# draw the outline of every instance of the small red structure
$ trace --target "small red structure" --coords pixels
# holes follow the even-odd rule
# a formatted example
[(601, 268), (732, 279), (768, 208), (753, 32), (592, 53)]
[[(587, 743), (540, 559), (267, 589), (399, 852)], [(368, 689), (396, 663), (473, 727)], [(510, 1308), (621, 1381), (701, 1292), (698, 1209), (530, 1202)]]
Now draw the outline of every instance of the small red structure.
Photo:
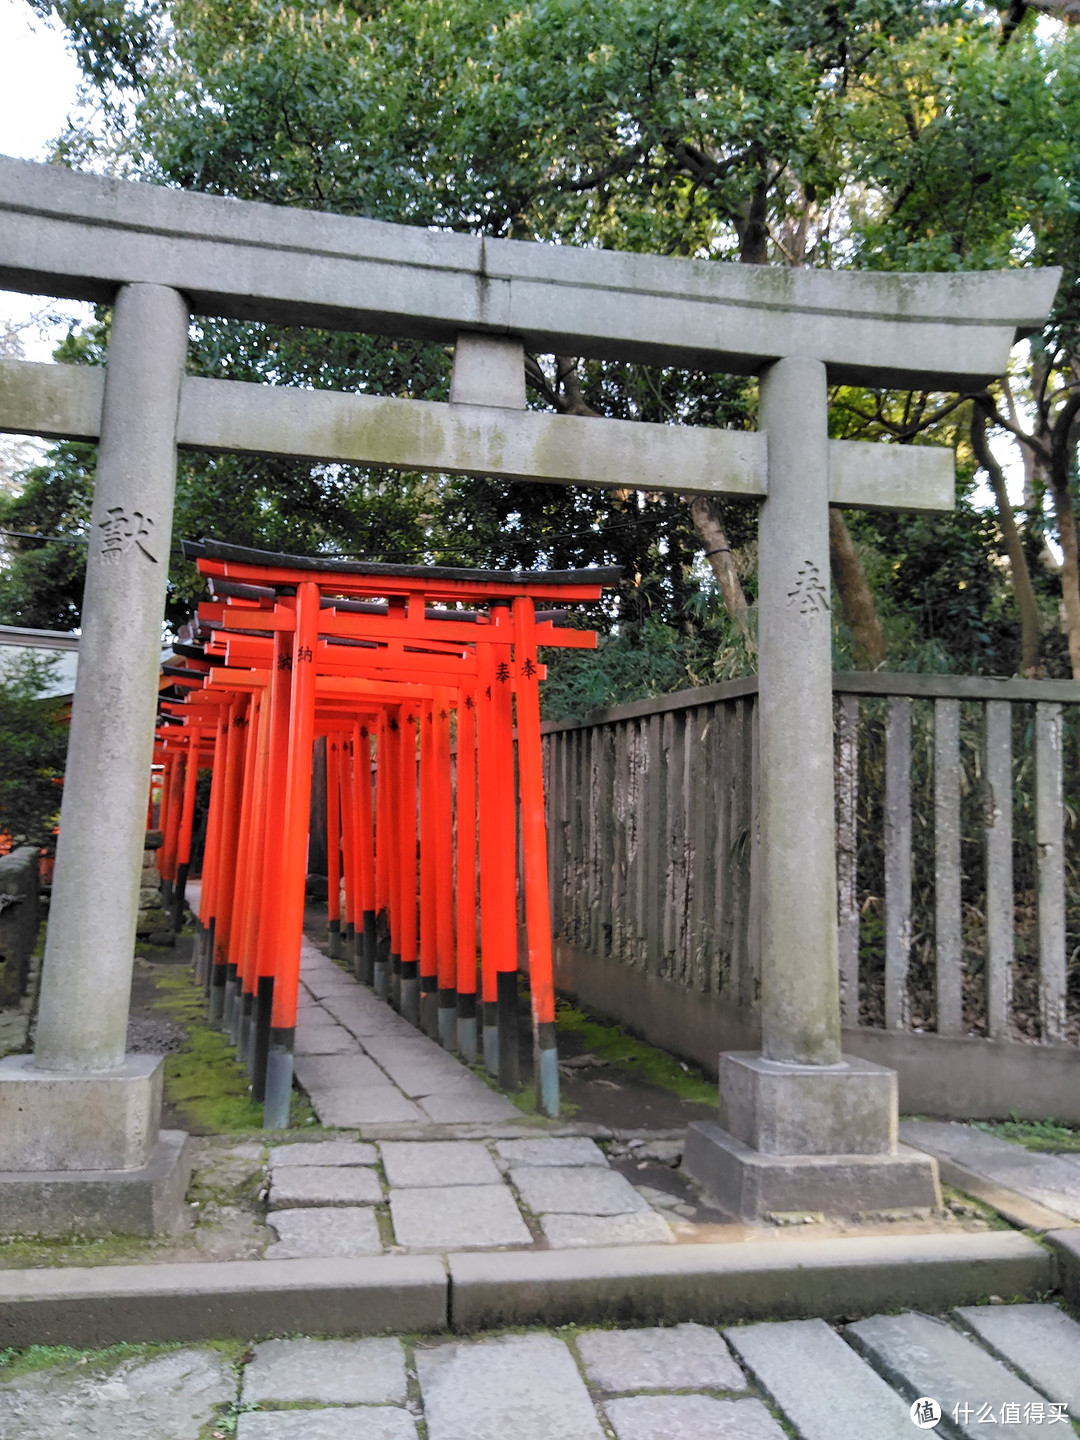
[(618, 571), (511, 573), (357, 563), (268, 554), (204, 540), (184, 547), (209, 581), (214, 599), (201, 604), (177, 665), (167, 667), (156, 758), (162, 765), (162, 875), (181, 902), (190, 850), (196, 769), (213, 764), (200, 909), (199, 968), (209, 990), (211, 1016), (228, 1024), (249, 1067), (268, 1129), (287, 1124), (306, 879), (313, 741), (326, 737), (329, 921), (332, 952), (352, 960), (359, 978), (468, 1061), (477, 1058), (482, 1033), (484, 1062), (506, 1090), (518, 1086), (518, 906), (523, 898), (538, 1102), (543, 1113), (558, 1114), (558, 1080), (538, 693), (542, 646), (595, 647), (594, 633), (562, 626), (565, 611), (535, 608), (596, 601)]

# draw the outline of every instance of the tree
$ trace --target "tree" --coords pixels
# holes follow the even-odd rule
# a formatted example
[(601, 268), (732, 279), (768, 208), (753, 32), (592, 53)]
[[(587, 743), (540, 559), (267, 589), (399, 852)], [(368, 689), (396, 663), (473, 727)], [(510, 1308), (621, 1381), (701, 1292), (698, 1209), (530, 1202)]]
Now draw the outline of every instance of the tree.
[(51, 661), (17, 649), (10, 660), (0, 656), (0, 831), (16, 845), (45, 843), (57, 821), (60, 802), (59, 778), (64, 769), (68, 734), (60, 702), (46, 698), (52, 671)]
[[(209, 0), (61, 0), (53, 7), (70, 26), (85, 70), (109, 107), (113, 163), (134, 174), (217, 193), (480, 233), (757, 263), (935, 269), (1050, 260), (1067, 240), (1072, 191), (1044, 178), (1069, 157), (1076, 45), (1070, 32), (1044, 41), (1020, 15), (948, 0), (840, 0), (824, 7), (805, 0), (593, 0), (539, 0), (513, 7), (500, 0), (403, 0), (359, 6), (241, 0), (225, 9)], [(711, 630), (722, 650), (730, 628), (708, 599), (720, 595), (745, 647), (752, 638), (753, 507), (701, 502), (680, 507), (667, 497), (403, 477), (401, 493), (385, 498), (376, 477), (345, 468), (270, 476), (249, 513), (234, 484), (255, 478), (237, 462), (199, 461), (185, 469), (179, 513), (290, 537), (289, 514), (314, 514), (313, 543), (381, 545), (381, 557), (471, 560), (487, 564), (621, 562), (627, 573), (612, 619), (626, 632), (658, 618), (679, 633)], [(444, 398), (450, 363), (441, 349), (216, 323), (198, 327), (192, 365), (204, 372)], [(557, 357), (530, 356), (531, 403), (573, 412), (686, 423), (753, 425), (756, 398), (753, 378), (678, 374)], [(833, 517), (834, 568), (845, 622), (840, 640), (862, 664), (879, 664), (891, 635), (919, 645), (924, 606), (905, 629), (881, 623), (877, 611), (896, 573), (874, 562), (887, 526)], [(834, 393), (842, 424), (909, 443), (948, 436), (964, 464), (972, 439), (933, 397), (873, 397), (858, 417), (860, 397)], [(101, 138), (74, 125), (60, 150), (63, 158), (101, 157)], [(1045, 81), (1051, 63), (1069, 78), (1065, 117), (1052, 114)], [(1019, 620), (1003, 613), (991, 664), (1001, 671)], [(989, 553), (1004, 543), (993, 525), (978, 532)], [(292, 512), (276, 481), (293, 486)]]

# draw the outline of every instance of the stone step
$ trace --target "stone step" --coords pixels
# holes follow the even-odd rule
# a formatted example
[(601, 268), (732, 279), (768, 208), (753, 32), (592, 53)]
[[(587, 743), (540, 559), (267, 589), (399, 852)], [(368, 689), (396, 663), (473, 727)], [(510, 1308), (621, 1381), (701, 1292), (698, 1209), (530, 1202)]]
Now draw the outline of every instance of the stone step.
[[(935, 1399), (957, 1433), (975, 1440), (988, 1434), (987, 1425), (1009, 1424), (1009, 1434), (1044, 1434), (1046, 1400), (990, 1354), (947, 1323), (921, 1314), (911, 1312), (894, 1316), (878, 1315), (847, 1327), (846, 1333), (855, 1345), (910, 1402), (921, 1396)], [(1017, 1405), (1015, 1419), (1004, 1407)]]
[(956, 1312), (965, 1326), (973, 1331), (1000, 1356), (1033, 1383), (1049, 1400), (1067, 1402), (1073, 1416), (1080, 1416), (1080, 1325), (1063, 1311), (1052, 1305), (1024, 1304), (1020, 1305), (965, 1307)]
[(726, 1331), (724, 1336), (759, 1384), (785, 1414), (801, 1440), (912, 1440), (913, 1430), (908, 1404), (822, 1320), (815, 1319), (735, 1327)]
[(453, 1343), (416, 1351), (417, 1372), (424, 1401), (429, 1440), (567, 1440), (605, 1440), (593, 1402), (565, 1343), (551, 1335), (520, 1335), (473, 1343)]

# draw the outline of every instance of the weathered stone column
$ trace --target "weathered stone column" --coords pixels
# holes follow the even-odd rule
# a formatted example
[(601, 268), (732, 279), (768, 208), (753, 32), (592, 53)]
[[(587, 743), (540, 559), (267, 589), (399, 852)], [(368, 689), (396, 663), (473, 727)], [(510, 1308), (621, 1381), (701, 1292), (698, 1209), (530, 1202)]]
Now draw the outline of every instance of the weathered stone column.
[(772, 1060), (821, 1065), (839, 1062), (840, 1048), (833, 778), (831, 590), (828, 528), (829, 484), (826, 370), (820, 361), (791, 357), (773, 364), (760, 381), (759, 425), (768, 435), (768, 492), (759, 520), (759, 697), (761, 920), (761, 1009), (764, 1055)]
[(689, 1129), (683, 1164), (731, 1210), (749, 1221), (793, 1210), (852, 1213), (904, 1206), (932, 1206), (940, 1200), (934, 1161), (897, 1150), (897, 1080), (894, 1071), (841, 1055), (835, 850), (830, 571), (828, 520), (830, 489), (826, 368), (819, 360), (793, 356), (773, 363), (762, 377), (758, 422), (768, 436), (768, 482), (759, 522), (759, 701), (761, 918), (760, 987), (762, 1054), (727, 1052), (719, 1057), (719, 1124), (696, 1122)]
[(54, 886), (43, 969), (35, 1066), (48, 1071), (110, 1071), (120, 1067), (124, 1059), (142, 850), (153, 739), (176, 472), (176, 426), (188, 328), (188, 305), (175, 289), (135, 283), (119, 290), (112, 322), (85, 587), (78, 674), (73, 707)]

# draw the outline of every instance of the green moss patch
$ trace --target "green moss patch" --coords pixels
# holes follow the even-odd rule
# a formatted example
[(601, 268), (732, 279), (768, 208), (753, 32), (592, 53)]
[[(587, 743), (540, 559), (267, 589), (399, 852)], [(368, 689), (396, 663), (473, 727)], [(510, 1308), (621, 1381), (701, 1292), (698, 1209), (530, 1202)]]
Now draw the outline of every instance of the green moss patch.
[(556, 1026), (559, 1033), (576, 1037), (588, 1052), (674, 1094), (684, 1101), (716, 1105), (716, 1086), (696, 1069), (637, 1038), (620, 1025), (595, 1018), (561, 998), (556, 1001)]
[(1005, 1139), (1017, 1142), (1030, 1151), (1060, 1153), (1080, 1153), (1080, 1127), (1068, 1125), (1051, 1120), (1031, 1121), (1021, 1121), (1014, 1118), (997, 1124), (978, 1123), (976, 1128)]
[[(151, 1008), (183, 1027), (187, 1037), (184, 1051), (167, 1055), (164, 1062), (165, 1099), (186, 1129), (198, 1134), (239, 1134), (262, 1130), (262, 1106), (252, 1100), (247, 1069), (236, 1060), (234, 1047), (229, 1037), (207, 1022), (205, 993), (186, 972), (178, 973), (176, 966), (157, 966), (145, 961), (145, 972), (155, 985)], [(294, 1093), (289, 1127), (313, 1125), (315, 1117), (306, 1101)]]

